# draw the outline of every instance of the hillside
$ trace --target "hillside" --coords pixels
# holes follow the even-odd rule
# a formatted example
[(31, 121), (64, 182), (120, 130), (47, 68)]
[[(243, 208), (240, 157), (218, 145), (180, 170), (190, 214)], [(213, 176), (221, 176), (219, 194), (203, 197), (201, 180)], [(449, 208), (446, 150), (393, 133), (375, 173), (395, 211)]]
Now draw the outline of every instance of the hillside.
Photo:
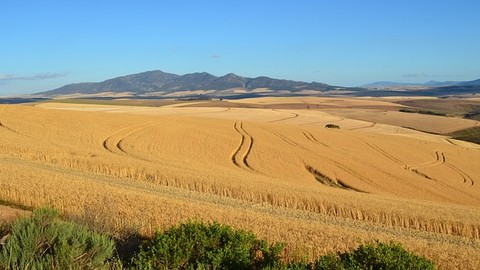
[(434, 81), (434, 80), (423, 83), (410, 83), (402, 82), (380, 81), (366, 84), (359, 87), (366, 88), (378, 88), (380, 89), (396, 87), (428, 87), (432, 88), (436, 87), (440, 87), (463, 86), (480, 86), (480, 79), (470, 81)]
[[(326, 84), (314, 82), (309, 83), (298, 81), (275, 79), (263, 76), (254, 78), (243, 77), (232, 73), (219, 77), (213, 75), (205, 72), (180, 75), (172, 74), (156, 70), (118, 77), (97, 83), (91, 82), (69, 84), (53, 90), (37, 93), (42, 95), (49, 96), (76, 94), (91, 94), (107, 92), (130, 92), (136, 95), (153, 93), (160, 94), (167, 94), (182, 91), (204, 91), (208, 90), (219, 91), (223, 91), (233, 89), (249, 91), (257, 89), (266, 89), (274, 92), (278, 91), (299, 92), (303, 90), (308, 90), (325, 91), (335, 89), (335, 87)], [(210, 91), (209, 94), (219, 96), (231, 94), (233, 92), (229, 91), (223, 93)]]

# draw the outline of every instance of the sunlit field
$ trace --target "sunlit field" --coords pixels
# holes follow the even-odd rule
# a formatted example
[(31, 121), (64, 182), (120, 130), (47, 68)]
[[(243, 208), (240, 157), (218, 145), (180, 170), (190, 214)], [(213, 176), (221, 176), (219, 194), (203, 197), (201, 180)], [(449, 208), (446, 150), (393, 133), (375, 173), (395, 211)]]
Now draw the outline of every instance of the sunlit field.
[[(0, 200), (29, 207), (50, 206), (60, 209), (67, 216), (114, 235), (123, 235), (138, 231), (146, 235), (188, 220), (217, 221), (253, 231), (262, 238), (287, 243), (287, 256), (293, 258), (313, 258), (326, 252), (344, 250), (375, 239), (383, 241), (394, 240), (435, 261), (444, 269), (480, 269), (480, 146), (441, 135), (419, 132), (426, 129), (441, 134), (476, 126), (478, 121), (439, 116), (398, 113), (401, 104), (363, 99), (293, 98), (258, 98), (235, 101), (166, 103), (160, 107), (64, 103), (55, 102), (24, 105), (0, 105)], [(324, 128), (328, 124), (340, 128)]]

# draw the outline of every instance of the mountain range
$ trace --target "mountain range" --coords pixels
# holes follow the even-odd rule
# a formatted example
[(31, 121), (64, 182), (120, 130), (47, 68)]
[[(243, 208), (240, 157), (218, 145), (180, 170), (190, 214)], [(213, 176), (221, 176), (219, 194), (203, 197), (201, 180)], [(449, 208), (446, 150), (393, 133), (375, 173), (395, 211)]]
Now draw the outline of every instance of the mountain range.
[(264, 76), (253, 78), (244, 77), (231, 73), (218, 77), (205, 72), (179, 75), (156, 70), (123, 76), (96, 83), (94, 82), (88, 82), (69, 84), (53, 90), (37, 93), (42, 95), (49, 96), (76, 94), (94, 94), (107, 92), (120, 93), (128, 92), (137, 95), (170, 95), (175, 92), (177, 96), (197, 94), (201, 91), (206, 91), (209, 95), (216, 96), (227, 95), (236, 91), (237, 93), (260, 92), (276, 93), (280, 91), (285, 94), (299, 92), (306, 90), (321, 91), (325, 91), (337, 89), (337, 87), (315, 82), (309, 83), (305, 82), (270, 78)]
[(183, 97), (210, 98), (214, 97), (223, 98), (237, 98), (261, 96), (323, 95), (375, 96), (437, 96), (470, 95), (480, 93), (480, 79), (472, 81), (458, 82), (444, 82), (432, 81), (424, 83), (403, 83), (383, 81), (368, 84), (361, 87), (341, 87), (315, 82), (306, 82), (271, 78), (264, 76), (252, 78), (244, 77), (231, 73), (218, 77), (206, 72), (194, 73), (179, 75), (156, 70), (118, 77), (100, 82), (86, 82), (69, 84), (56, 89), (35, 94), (39, 98), (48, 98), (66, 96), (89, 96), (102, 97), (114, 96), (118, 97), (125, 96), (143, 98), (179, 98)]

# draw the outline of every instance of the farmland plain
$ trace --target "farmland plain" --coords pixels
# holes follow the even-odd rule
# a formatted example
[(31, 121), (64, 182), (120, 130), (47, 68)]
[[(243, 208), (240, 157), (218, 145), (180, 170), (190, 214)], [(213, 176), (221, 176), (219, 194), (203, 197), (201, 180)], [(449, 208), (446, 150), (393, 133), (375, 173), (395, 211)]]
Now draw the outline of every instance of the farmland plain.
[[(383, 241), (394, 240), (435, 261), (444, 269), (479, 269), (480, 262), (480, 146), (440, 135), (479, 125), (476, 120), (397, 112), (404, 105), (386, 100), (343, 98), (261, 98), (227, 101), (165, 102), (156, 107), (139, 106), (138, 102), (122, 101), (121, 105), (109, 104), (83, 104), (76, 102), (52, 102), (23, 105), (0, 105), (0, 200), (31, 207), (48, 205), (61, 209), (65, 215), (112, 234), (125, 235), (137, 230), (149, 236), (156, 228), (164, 229), (190, 219), (210, 221), (214, 220), (253, 231), (265, 239), (287, 242), (286, 256), (312, 258), (326, 252), (344, 250), (375, 239)], [(340, 129), (326, 129), (327, 124), (338, 125)], [(431, 131), (439, 134), (424, 133), (418, 130)]]

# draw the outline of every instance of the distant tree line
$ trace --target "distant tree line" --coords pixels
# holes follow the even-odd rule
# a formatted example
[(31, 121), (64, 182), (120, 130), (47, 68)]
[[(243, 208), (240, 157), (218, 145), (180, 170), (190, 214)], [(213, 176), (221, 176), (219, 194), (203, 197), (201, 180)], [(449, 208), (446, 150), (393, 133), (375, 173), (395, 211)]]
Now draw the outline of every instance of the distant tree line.
[(399, 112), (408, 113), (414, 113), (430, 115), (441, 116), (448, 116), (444, 113), (442, 113), (431, 111), (423, 110), (405, 109), (399, 109)]

